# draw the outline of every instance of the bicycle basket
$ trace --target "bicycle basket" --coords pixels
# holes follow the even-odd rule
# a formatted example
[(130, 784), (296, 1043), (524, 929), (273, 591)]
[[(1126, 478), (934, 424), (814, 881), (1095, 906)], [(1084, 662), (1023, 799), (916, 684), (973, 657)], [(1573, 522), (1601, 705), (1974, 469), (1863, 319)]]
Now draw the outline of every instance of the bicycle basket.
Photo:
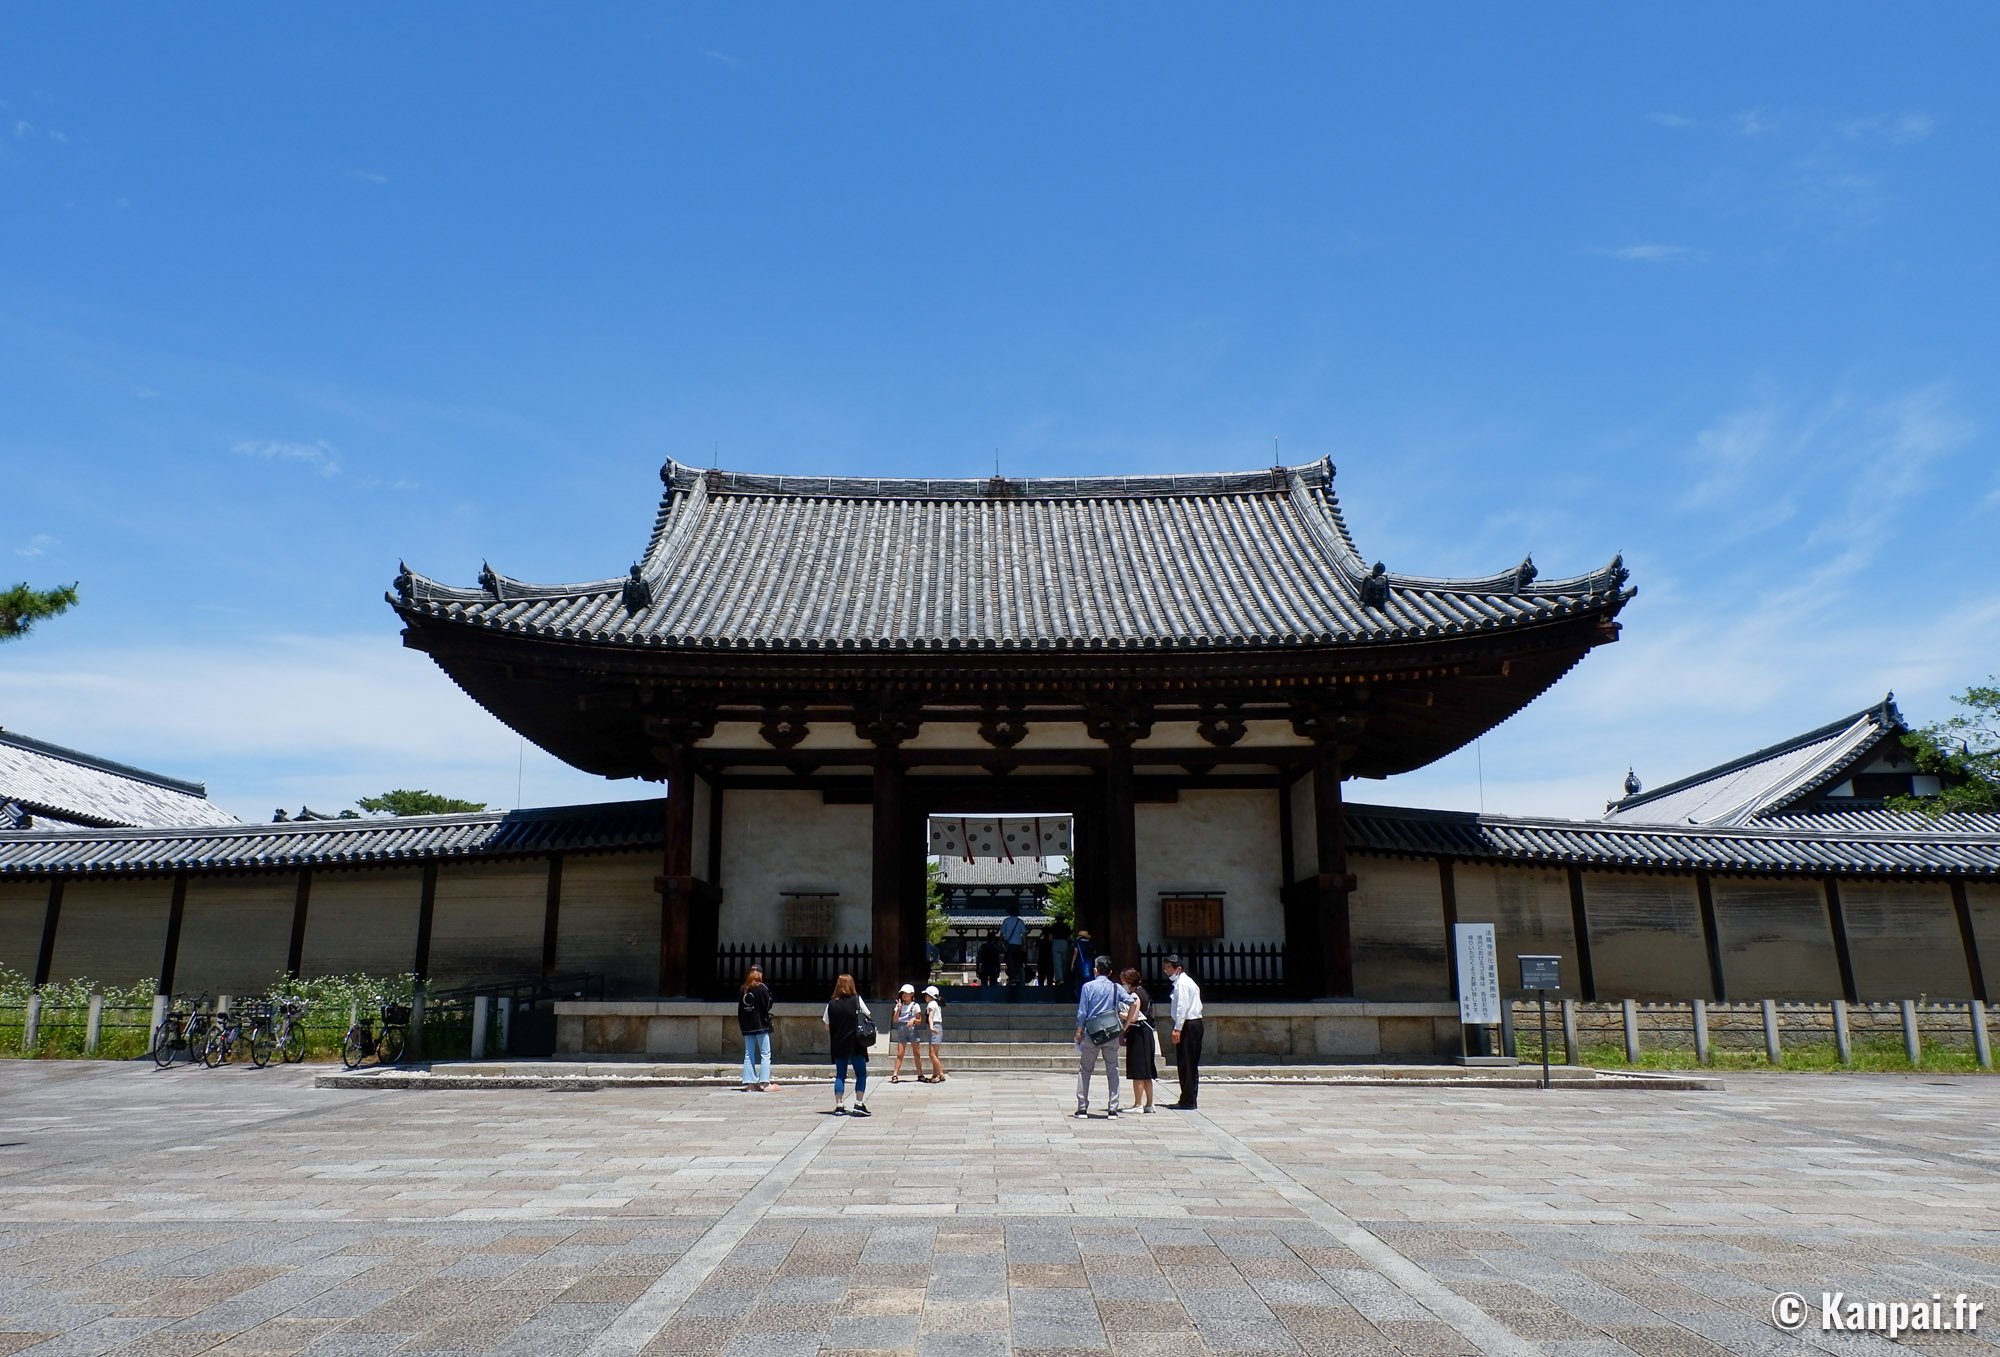
[(412, 1012), (411, 1007), (406, 1005), (385, 1003), (381, 1007), (381, 1015), (384, 1025), (404, 1025), (409, 1022)]

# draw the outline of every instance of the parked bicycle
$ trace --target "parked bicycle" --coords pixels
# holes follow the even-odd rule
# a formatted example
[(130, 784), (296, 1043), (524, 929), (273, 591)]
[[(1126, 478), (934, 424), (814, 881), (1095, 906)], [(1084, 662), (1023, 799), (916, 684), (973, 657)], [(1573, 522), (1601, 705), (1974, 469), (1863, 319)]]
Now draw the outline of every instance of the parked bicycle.
[(205, 1051), (215, 1016), (206, 1010), (208, 996), (205, 992), (198, 995), (187, 994), (175, 995), (170, 1001), (168, 1014), (154, 1030), (152, 1053), (157, 1065), (163, 1069), (169, 1067), (177, 1054), (185, 1052), (190, 1064)]
[(275, 1048), (271, 1026), (271, 1004), (252, 1001), (243, 1004), (212, 1021), (202, 1053), (204, 1064), (213, 1069), (237, 1056), (247, 1056), (254, 1067), (261, 1068), (267, 1066)]
[(273, 1038), (276, 1051), (285, 1063), (298, 1063), (304, 1059), (306, 1048), (304, 1019), (307, 1003), (302, 999), (288, 999), (278, 1002)]
[(350, 1070), (356, 1068), (372, 1056), (380, 1064), (398, 1063), (405, 1054), (408, 1024), (411, 1016), (410, 1006), (387, 1002), (378, 995), (376, 1000), (381, 1022), (379, 1036), (370, 1021), (358, 1021), (349, 1028), (343, 1040), (341, 1052), (343, 1065)]

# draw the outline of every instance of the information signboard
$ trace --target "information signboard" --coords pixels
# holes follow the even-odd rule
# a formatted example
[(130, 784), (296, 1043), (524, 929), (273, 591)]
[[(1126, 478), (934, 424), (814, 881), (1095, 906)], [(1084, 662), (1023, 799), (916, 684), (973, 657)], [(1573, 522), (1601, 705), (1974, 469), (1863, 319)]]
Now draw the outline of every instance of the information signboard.
[(1494, 924), (1454, 924), (1454, 938), (1458, 964), (1457, 971), (1458, 995), (1461, 1023), (1470, 1026), (1494, 1025), (1501, 1022), (1501, 1000), (1497, 969), (1497, 947)]
[(1520, 987), (1524, 990), (1560, 990), (1559, 968), (1560, 957), (1551, 955), (1518, 955), (1517, 959), (1520, 969)]

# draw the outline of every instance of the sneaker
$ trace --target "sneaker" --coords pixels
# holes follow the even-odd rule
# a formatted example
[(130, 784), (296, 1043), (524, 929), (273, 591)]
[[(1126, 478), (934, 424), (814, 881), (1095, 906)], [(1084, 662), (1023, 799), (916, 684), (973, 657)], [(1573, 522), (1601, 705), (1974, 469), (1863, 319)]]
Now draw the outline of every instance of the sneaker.
[(1116, 1119), (1121, 1115), (1118, 1109), (1115, 1108), (1110, 1110), (1107, 1114), (1107, 1119)]
[(857, 1104), (849, 1115), (857, 1117), (868, 1117), (872, 1115), (864, 1104)]
[(843, 1116), (848, 1115), (847, 1109), (843, 1106), (837, 1104), (830, 1114), (838, 1116)]
[(1148, 1104), (1141, 1109), (1143, 1114), (1150, 1114), (1154, 1112), (1154, 1105)]
[(1073, 1114), (1074, 1118), (1087, 1118), (1089, 1114), (1086, 1106), (1079, 1106)]

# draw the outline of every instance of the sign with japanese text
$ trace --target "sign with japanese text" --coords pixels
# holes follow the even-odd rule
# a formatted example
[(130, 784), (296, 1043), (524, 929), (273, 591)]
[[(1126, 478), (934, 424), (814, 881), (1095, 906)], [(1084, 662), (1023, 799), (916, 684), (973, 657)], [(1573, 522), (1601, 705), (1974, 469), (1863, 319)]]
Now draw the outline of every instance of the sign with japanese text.
[(1461, 1023), (1470, 1026), (1498, 1024), (1501, 1020), (1501, 998), (1497, 970), (1497, 947), (1494, 924), (1454, 924), (1454, 936), (1457, 958), (1458, 999)]

